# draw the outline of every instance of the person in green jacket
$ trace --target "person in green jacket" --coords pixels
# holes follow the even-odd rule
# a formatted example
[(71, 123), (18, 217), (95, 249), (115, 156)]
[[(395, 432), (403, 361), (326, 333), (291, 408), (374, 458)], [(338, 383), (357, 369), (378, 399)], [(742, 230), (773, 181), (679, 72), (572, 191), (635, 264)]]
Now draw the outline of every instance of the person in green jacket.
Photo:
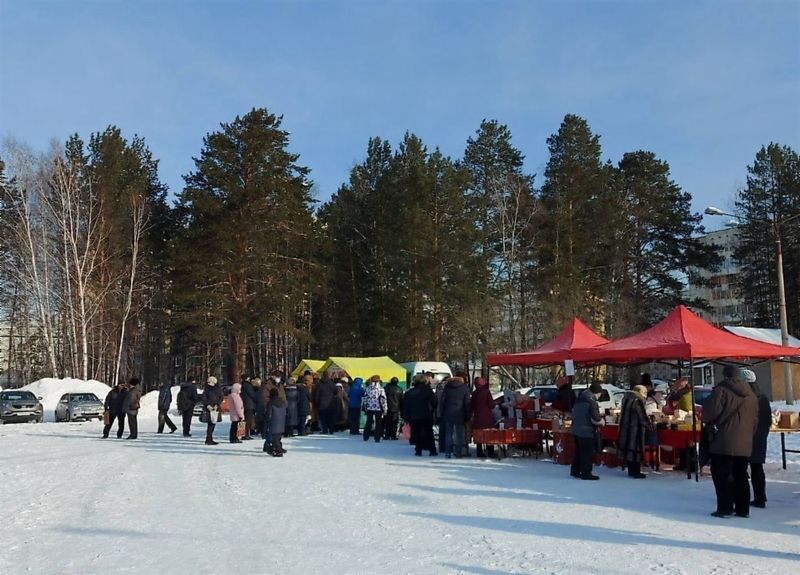
[(689, 413), (694, 411), (692, 403), (691, 393), (691, 389), (687, 378), (681, 378), (672, 383), (672, 390), (667, 399), (667, 403), (671, 408), (673, 413), (679, 409)]

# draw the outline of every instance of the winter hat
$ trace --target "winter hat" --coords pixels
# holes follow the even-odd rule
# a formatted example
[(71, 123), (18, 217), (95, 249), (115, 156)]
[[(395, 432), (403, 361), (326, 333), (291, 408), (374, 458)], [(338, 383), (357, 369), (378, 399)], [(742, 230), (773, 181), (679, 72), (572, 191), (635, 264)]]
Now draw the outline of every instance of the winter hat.
[(599, 382), (593, 382), (589, 387), (590, 392), (593, 394), (598, 394), (602, 393), (603, 388)]
[(217, 384), (217, 378), (213, 376), (209, 376), (206, 382), (208, 385), (213, 386)]
[(242, 393), (241, 392), (242, 387), (240, 383), (236, 383), (232, 385), (231, 393), (238, 394)]
[(756, 377), (755, 373), (751, 370), (747, 369), (742, 369), (740, 373), (743, 380), (751, 384), (756, 382)]
[(722, 372), (723, 376), (724, 377), (730, 379), (736, 376), (738, 371), (740, 371), (735, 366), (727, 365), (725, 365)]
[(262, 385), (262, 381), (260, 378), (256, 377), (251, 380), (250, 383), (253, 387), (254, 388), (258, 389)]

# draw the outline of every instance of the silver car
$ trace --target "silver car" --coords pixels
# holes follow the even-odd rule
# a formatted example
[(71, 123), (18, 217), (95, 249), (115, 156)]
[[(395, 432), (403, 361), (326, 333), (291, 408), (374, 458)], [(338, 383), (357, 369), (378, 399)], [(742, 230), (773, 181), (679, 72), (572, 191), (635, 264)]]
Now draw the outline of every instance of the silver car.
[(12, 390), (0, 391), (0, 424), (15, 422), (30, 422), (41, 423), (43, 418), (43, 407), (39, 399), (32, 393), (28, 391)]
[(55, 422), (68, 421), (87, 421), (93, 419), (103, 420), (104, 405), (94, 393), (83, 393), (68, 393), (63, 395), (56, 406), (55, 417)]

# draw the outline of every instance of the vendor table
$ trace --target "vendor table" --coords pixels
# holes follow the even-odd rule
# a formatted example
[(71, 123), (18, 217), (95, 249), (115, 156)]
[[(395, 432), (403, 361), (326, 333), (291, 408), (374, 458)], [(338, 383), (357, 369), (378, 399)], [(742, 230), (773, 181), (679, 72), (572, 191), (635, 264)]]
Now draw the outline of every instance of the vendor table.
[(783, 469), (786, 470), (787, 466), (786, 459), (786, 453), (800, 453), (800, 450), (787, 449), (785, 446), (785, 433), (795, 433), (800, 432), (800, 429), (786, 429), (778, 428), (776, 429), (771, 429), (770, 432), (773, 433), (781, 433), (781, 442), (782, 464)]
[(476, 444), (494, 445), (504, 448), (508, 446), (518, 446), (523, 447), (528, 446), (532, 448), (536, 454), (537, 458), (539, 453), (542, 452), (542, 431), (528, 428), (508, 428), (506, 429), (473, 429), (473, 439)]
[[(674, 451), (691, 449), (695, 443), (699, 442), (701, 433), (699, 427), (696, 431), (675, 429), (667, 427), (657, 429), (658, 445), (671, 447)], [(617, 444), (619, 437), (619, 425), (608, 424), (599, 428), (603, 440), (610, 443)], [(691, 477), (691, 469), (687, 465), (687, 471), (688, 477)]]

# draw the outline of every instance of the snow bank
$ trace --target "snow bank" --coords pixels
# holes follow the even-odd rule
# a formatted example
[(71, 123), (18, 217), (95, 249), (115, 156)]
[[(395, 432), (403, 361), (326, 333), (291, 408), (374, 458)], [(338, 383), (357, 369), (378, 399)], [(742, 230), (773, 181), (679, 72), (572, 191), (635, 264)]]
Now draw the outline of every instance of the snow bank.
[[(143, 395), (140, 402), (140, 409), (138, 414), (139, 418), (157, 418), (158, 414), (158, 400), (159, 390), (154, 390)], [(171, 386), (172, 400), (170, 407), (170, 415), (179, 415), (177, 408), (177, 396), (181, 386)]]
[(771, 404), (771, 408), (773, 412), (777, 411), (786, 412), (800, 412), (800, 403), (796, 403), (792, 405), (788, 405), (785, 401), (772, 401)]
[(111, 388), (104, 383), (94, 380), (85, 380), (66, 378), (67, 379), (44, 378), (21, 388), (32, 393), (38, 397), (41, 397), (44, 410), (44, 421), (55, 421), (54, 412), (57, 404), (61, 397), (66, 393), (72, 393), (85, 392), (94, 393), (102, 402)]

